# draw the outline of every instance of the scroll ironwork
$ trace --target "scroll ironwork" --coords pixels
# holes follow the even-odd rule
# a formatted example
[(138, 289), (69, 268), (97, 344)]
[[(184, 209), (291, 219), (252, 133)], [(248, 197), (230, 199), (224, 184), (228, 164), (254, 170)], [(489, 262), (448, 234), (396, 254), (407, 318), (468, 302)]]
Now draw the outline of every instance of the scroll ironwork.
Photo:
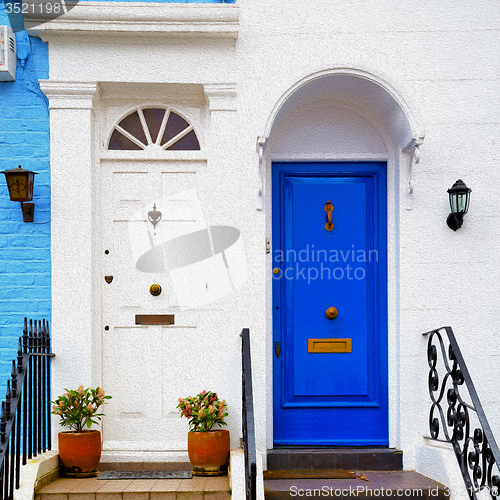
[(23, 334), (19, 339), (17, 360), (13, 360), (11, 376), (7, 383), (5, 400), (1, 402), (0, 423), (0, 500), (14, 500), (14, 489), (20, 489), (21, 465), (27, 465), (27, 460), (51, 449), (51, 426), (50, 403), (51, 358), (55, 356), (51, 351), (49, 324), (45, 321), (28, 321), (25, 317)]
[[(470, 500), (476, 500), (478, 491), (487, 490), (494, 500), (500, 495), (500, 474), (498, 465), (500, 461), (500, 453), (487, 420), (455, 336), (451, 327), (444, 327), (422, 334), (428, 337), (427, 355), (429, 368), (428, 385), (430, 398), (432, 402), (429, 415), (429, 430), (432, 439), (447, 442), (452, 444)], [(441, 358), (440, 368), (444, 373), (438, 373), (438, 362)]]

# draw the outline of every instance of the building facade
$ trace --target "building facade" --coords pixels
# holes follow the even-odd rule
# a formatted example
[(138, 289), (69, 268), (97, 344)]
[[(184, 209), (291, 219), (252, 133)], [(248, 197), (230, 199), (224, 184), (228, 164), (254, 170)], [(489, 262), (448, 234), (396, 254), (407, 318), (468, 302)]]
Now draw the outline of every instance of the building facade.
[[(10, 201), (6, 185), (0, 191), (0, 339), (0, 398), (5, 395), (6, 381), (12, 370), (12, 361), (17, 354), (18, 339), (22, 332), (24, 316), (40, 319), (50, 317), (51, 307), (50, 280), (50, 196), (49, 119), (48, 100), (41, 90), (37, 80), (48, 78), (48, 46), (36, 37), (30, 37), (23, 28), (22, 16), (16, 16), (15, 23), (18, 61), (15, 81), (0, 81), (1, 110), (0, 145), (1, 170), (7, 170), (19, 166), (37, 172), (34, 199), (36, 213), (34, 223), (24, 223), (20, 205)], [(3, 1), (0, 5), (0, 25), (10, 26), (11, 22)]]
[[(38, 76), (50, 108), (51, 273), (54, 395), (70, 385), (102, 385), (113, 397), (103, 427), (103, 448), (109, 456), (177, 460), (185, 458), (187, 426), (175, 408), (178, 398), (213, 389), (228, 402), (232, 447), (237, 450), (241, 433), (240, 331), (250, 327), (258, 453), (265, 467), (265, 451), (276, 446), (387, 446), (403, 450), (404, 468), (417, 470), (457, 490), (462, 487), (451, 449), (426, 441), (430, 406), (425, 332), (446, 324), (454, 327), (494, 432), (500, 432), (493, 381), (499, 349), (496, 316), (499, 286), (494, 204), (499, 184), (495, 167), (498, 124), (499, 59), (497, 53), (500, 9), (480, 0), (457, 7), (451, 2), (376, 1), (365, 4), (318, 0), (312, 4), (239, 0), (233, 3), (82, 2), (57, 19), (25, 18), (26, 27), (38, 48), (48, 44), (49, 77)], [(473, 190), (463, 227), (455, 232), (447, 228), (448, 190), (459, 177)], [(140, 319), (145, 315), (169, 315), (152, 325)], [(162, 286), (159, 296), (150, 294), (153, 283)]]

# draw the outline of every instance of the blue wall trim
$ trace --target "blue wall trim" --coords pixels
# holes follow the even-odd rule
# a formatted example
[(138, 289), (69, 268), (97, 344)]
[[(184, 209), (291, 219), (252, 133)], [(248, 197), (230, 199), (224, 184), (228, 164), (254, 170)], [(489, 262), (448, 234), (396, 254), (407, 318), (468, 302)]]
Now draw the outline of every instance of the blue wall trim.
[[(30, 36), (23, 29), (21, 24), (16, 31), (18, 55), (16, 82), (0, 82), (0, 170), (5, 170), (19, 166), (36, 172), (34, 193), (35, 213), (34, 223), (23, 223), (20, 204), (10, 201), (4, 176), (0, 175), (0, 399), (4, 397), (7, 377), (10, 373), (12, 360), (17, 355), (17, 339), (22, 334), (23, 318), (27, 316), (36, 319), (51, 318), (50, 196), (49, 127), (48, 103), (39, 86), (38, 79), (48, 79), (48, 46), (39, 39)], [(0, 0), (0, 25), (10, 25), (3, 1)]]

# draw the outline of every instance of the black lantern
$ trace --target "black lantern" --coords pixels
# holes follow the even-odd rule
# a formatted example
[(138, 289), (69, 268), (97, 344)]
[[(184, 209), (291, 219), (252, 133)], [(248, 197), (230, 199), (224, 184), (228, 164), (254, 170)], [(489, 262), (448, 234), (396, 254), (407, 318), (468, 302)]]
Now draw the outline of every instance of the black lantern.
[(21, 203), (24, 222), (33, 222), (34, 214), (34, 203), (25, 203), (32, 201), (33, 197), (34, 177), (36, 173), (22, 168), (20, 167), (1, 172), (5, 175), (11, 201), (16, 201)]
[(470, 195), (471, 189), (467, 187), (465, 183), (460, 179), (455, 182), (455, 184), (448, 190), (451, 210), (451, 212), (447, 218), (447, 224), (449, 228), (455, 231), (461, 227), (463, 223), (463, 217), (468, 211), (470, 200)]

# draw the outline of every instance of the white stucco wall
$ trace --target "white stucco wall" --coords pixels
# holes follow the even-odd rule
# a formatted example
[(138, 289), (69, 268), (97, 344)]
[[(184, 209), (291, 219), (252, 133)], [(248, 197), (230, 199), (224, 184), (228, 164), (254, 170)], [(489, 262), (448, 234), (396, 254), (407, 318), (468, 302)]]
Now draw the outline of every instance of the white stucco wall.
[[(245, 326), (251, 329), (258, 449), (262, 452), (272, 444), (271, 378), (272, 348), (269, 315), (269, 266), (265, 251), (265, 240), (270, 234), (270, 206), (266, 191), (266, 167), (273, 158), (306, 159), (387, 158), (391, 167), (389, 203), (390, 251), (389, 299), (391, 444), (403, 450), (405, 468), (433, 471), (424, 465), (437, 455), (421, 437), (427, 434), (428, 412), (426, 342), (421, 333), (443, 325), (453, 326), (495, 434), (500, 437), (500, 421), (495, 413), (498, 397), (495, 385), (500, 348), (497, 316), (500, 273), (497, 264), (499, 231), (495, 206), (500, 177), (496, 168), (499, 125), (499, 9), (487, 0), (475, 0), (457, 6), (456, 2), (380, 0), (365, 3), (318, 0), (306, 5), (298, 0), (283, 2), (248, 0), (226, 7), (239, 12), (239, 30), (232, 19), (217, 34), (157, 33), (161, 29), (151, 21), (151, 34), (141, 34), (82, 31), (77, 35), (41, 28), (50, 45), (50, 81), (61, 82), (61, 95), (70, 82), (91, 82), (113, 94), (112, 81), (130, 84), (115, 91), (115, 95), (138, 105), (152, 101), (151, 92), (173, 106), (185, 103), (186, 96), (173, 86), (165, 89), (162, 84), (194, 84), (191, 97), (206, 118), (201, 127), (206, 157), (206, 184), (200, 188), (204, 210), (211, 224), (235, 226), (241, 230), (249, 272), (244, 286), (206, 308), (184, 313), (219, 366), (208, 378), (197, 370), (201, 386), (210, 380), (228, 402), (231, 414), (228, 420), (235, 447), (240, 434), (240, 331)], [(63, 203), (66, 207), (81, 200), (86, 211), (71, 220), (53, 203), (53, 333), (59, 361), (54, 364), (54, 391), (79, 376), (87, 383), (99, 383), (98, 343), (84, 348), (86, 362), (70, 363), (73, 338), (98, 338), (101, 326), (91, 313), (90, 273), (95, 281), (101, 279), (97, 253), (89, 244), (88, 218), (92, 212), (88, 178), (84, 190)], [(298, 82), (320, 71), (359, 67), (398, 90), (402, 106), (415, 112), (403, 127), (399, 105), (390, 99), (379, 101), (386, 91), (353, 99), (348, 86), (318, 92), (314, 101), (297, 100), (279, 115), (274, 130), (268, 127), (278, 101)], [(68, 162), (70, 135), (80, 136), (66, 124), (79, 119), (101, 141), (111, 122), (92, 127), (89, 114), (76, 107), (73, 112), (52, 112), (52, 167), (56, 173)], [(445, 226), (449, 208), (446, 190), (460, 177), (472, 188), (471, 206), (462, 228), (455, 233)], [(73, 268), (76, 257), (68, 257), (64, 249), (68, 239), (84, 253), (85, 271), (80, 273), (84, 288), (77, 299), (79, 306), (61, 312), (68, 270)], [(426, 126), (420, 162), (409, 169), (410, 156), (399, 151)], [(100, 148), (82, 151), (87, 167), (98, 173)], [(270, 135), (259, 170), (258, 138)], [(62, 177), (54, 176), (53, 198), (64, 190)], [(95, 113), (108, 108), (105, 99), (96, 94)], [(185, 377), (181, 377), (171, 391), (184, 396)], [(140, 96), (142, 83), (155, 84), (144, 100)], [(406, 192), (410, 178), (414, 186), (413, 195)], [(257, 196), (263, 185), (263, 199)]]

